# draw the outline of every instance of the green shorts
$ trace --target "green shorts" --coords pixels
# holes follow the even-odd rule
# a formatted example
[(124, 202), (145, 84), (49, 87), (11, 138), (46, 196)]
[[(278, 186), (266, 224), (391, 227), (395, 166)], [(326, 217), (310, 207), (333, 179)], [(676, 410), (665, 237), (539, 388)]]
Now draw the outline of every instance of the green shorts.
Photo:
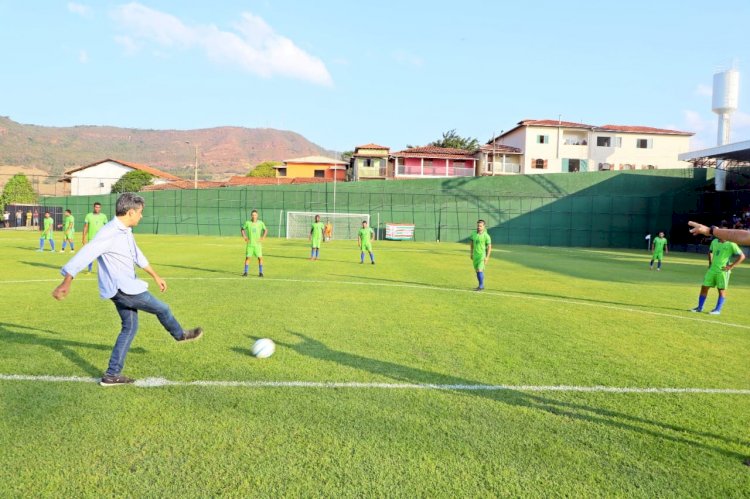
[(731, 271), (718, 271), (709, 269), (706, 273), (703, 282), (703, 286), (708, 287), (716, 287), (717, 289), (724, 290), (728, 288)]
[(253, 257), (262, 258), (262, 249), (261, 245), (257, 244), (249, 244), (247, 245), (246, 246), (246, 257), (248, 258)]
[(652, 258), (654, 260), (659, 260), (659, 261), (663, 260), (664, 253), (662, 252), (654, 252)]
[(312, 238), (311, 248), (320, 248), (322, 242), (322, 238)]
[(362, 252), (366, 251), (371, 252), (372, 250), (372, 246), (371, 242), (361, 243), (361, 250)]
[(485, 257), (474, 257), (473, 260), (473, 266), (476, 272), (477, 271), (484, 271), (485, 267)]
[(54, 240), (54, 233), (51, 232), (47, 234), (43, 233), (42, 234), (41, 238), (47, 240)]
[(64, 232), (63, 237), (64, 235), (64, 239), (71, 240), (73, 240), (74, 236), (74, 231), (70, 231), (68, 232)]

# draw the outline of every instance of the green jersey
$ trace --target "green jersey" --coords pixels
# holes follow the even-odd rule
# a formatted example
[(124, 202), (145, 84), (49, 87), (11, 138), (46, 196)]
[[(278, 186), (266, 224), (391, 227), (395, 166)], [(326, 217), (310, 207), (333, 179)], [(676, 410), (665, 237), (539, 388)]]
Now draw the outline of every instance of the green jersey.
[(42, 237), (49, 238), (53, 236), (54, 225), (54, 221), (52, 217), (48, 217), (50, 218), (44, 218), (43, 221), (43, 230)]
[(88, 226), (87, 239), (91, 240), (95, 237), (98, 232), (108, 221), (107, 217), (104, 213), (94, 214), (93, 212), (87, 214), (83, 222)]
[(242, 227), (245, 232), (245, 234), (248, 239), (247, 244), (252, 246), (259, 245), (264, 232), (266, 231), (265, 223), (259, 220), (254, 222), (247, 220)]
[(312, 239), (321, 239), (323, 235), (323, 233), (325, 226), (322, 222), (316, 222), (312, 224), (311, 229), (311, 235)]
[(470, 237), (471, 242), (472, 240), (473, 246), (473, 252), (472, 256), (475, 261), (486, 257), (486, 253), (487, 247), (491, 245), (491, 238), (485, 229), (483, 233), (474, 232)]
[(664, 249), (667, 245), (667, 239), (663, 237), (659, 237), (657, 236), (653, 241), (653, 251), (655, 254), (659, 254), (663, 253)]
[(72, 234), (74, 231), (74, 217), (71, 215), (66, 215), (63, 219), (63, 230), (66, 235), (68, 234)]
[(371, 239), (374, 233), (373, 229), (369, 227), (366, 228), (361, 228), (358, 232), (358, 236), (360, 240), (360, 244), (364, 246), (370, 246)]
[(741, 254), (742, 251), (736, 243), (727, 241), (725, 242), (720, 242), (716, 239), (711, 243), (713, 259), (709, 270), (722, 271), (723, 267), (727, 266), (732, 258), (733, 257)]

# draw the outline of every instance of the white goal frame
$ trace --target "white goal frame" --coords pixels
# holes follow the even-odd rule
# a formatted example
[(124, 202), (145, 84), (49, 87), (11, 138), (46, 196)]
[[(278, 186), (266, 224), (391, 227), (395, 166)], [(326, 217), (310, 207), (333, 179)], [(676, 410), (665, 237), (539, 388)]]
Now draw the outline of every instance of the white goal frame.
[(346, 213), (336, 213), (292, 211), (288, 211), (286, 222), (286, 239), (307, 239), (310, 234), (310, 229), (316, 215), (320, 215), (322, 224), (330, 220), (333, 226), (332, 239), (339, 240), (357, 240), (357, 232), (361, 227), (361, 222), (366, 220), (371, 227), (370, 214)]

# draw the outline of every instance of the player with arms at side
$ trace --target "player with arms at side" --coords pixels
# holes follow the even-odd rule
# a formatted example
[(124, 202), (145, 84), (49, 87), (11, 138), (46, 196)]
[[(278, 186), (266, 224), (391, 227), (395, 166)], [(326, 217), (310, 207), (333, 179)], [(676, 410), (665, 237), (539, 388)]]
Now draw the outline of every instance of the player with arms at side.
[(663, 231), (660, 231), (657, 237), (653, 239), (651, 246), (653, 251), (652, 258), (650, 262), (650, 270), (653, 270), (653, 265), (655, 260), (658, 261), (657, 266), (657, 271), (661, 271), (662, 260), (665, 253), (669, 254), (667, 240), (664, 236), (665, 235)]
[(121, 319), (121, 329), (113, 349), (107, 369), (99, 384), (107, 387), (133, 383), (134, 380), (121, 374), (128, 351), (138, 329), (138, 310), (155, 314), (162, 325), (176, 341), (183, 342), (194, 340), (202, 336), (202, 327), (184, 330), (172, 313), (168, 305), (160, 301), (147, 290), (149, 284), (137, 278), (135, 269), (136, 265), (152, 276), (162, 292), (167, 291), (167, 284), (155, 271), (137, 245), (131, 229), (138, 225), (143, 215), (144, 199), (134, 193), (124, 193), (118, 199), (116, 205), (116, 217), (99, 231), (98, 235), (80, 250), (61, 270), (64, 280), (52, 293), (55, 299), (62, 300), (68, 295), (74, 277), (94, 259), (99, 260), (98, 284), (100, 297), (112, 300)]
[(39, 250), (37, 251), (42, 252), (44, 249), (44, 241), (48, 240), (50, 244), (52, 253), (55, 251), (54, 232), (54, 221), (49, 212), (45, 212), (43, 223), (43, 230), (40, 239)]
[(710, 314), (719, 316), (726, 298), (726, 294), (732, 269), (744, 261), (745, 255), (736, 243), (714, 238), (711, 243), (708, 256), (709, 268), (705, 274), (699, 297), (698, 306), (690, 311), (695, 312), (702, 312), (710, 288), (716, 287), (719, 294), (717, 304)]
[(372, 228), (368, 227), (368, 223), (365, 219), (362, 223), (362, 228), (358, 230), (358, 245), (361, 251), (360, 260), (360, 264), (364, 264), (365, 250), (369, 253), (371, 264), (375, 264), (373, 251), (372, 250), (372, 242), (374, 238), (374, 232)]
[(482, 291), (484, 288), (484, 270), (491, 253), (491, 238), (486, 230), (486, 222), (481, 219), (477, 221), (477, 230), (470, 237), (470, 257), (472, 260), (474, 269), (476, 273), (478, 284), (476, 291)]
[[(107, 215), (101, 212), (101, 205), (99, 202), (95, 202), (93, 206), (93, 211), (89, 213), (85, 216), (82, 237), (82, 245), (86, 245), (88, 241), (93, 240), (98, 232), (108, 221)], [(93, 266), (93, 262), (89, 263), (87, 271), (91, 273)]]
[(316, 215), (315, 220), (311, 227), (310, 234), (307, 240), (311, 241), (311, 255), (310, 260), (317, 260), (319, 256), (320, 247), (323, 239), (323, 234), (325, 226), (320, 220), (320, 215)]
[(251, 213), (251, 220), (247, 220), (243, 225), (241, 229), (242, 236), (246, 243), (246, 257), (244, 263), (244, 270), (243, 277), (247, 277), (249, 265), (252, 257), (258, 258), (259, 277), (264, 277), (263, 268), (262, 243), (267, 235), (268, 231), (264, 223), (258, 219), (258, 212), (254, 209)]
[(61, 251), (59, 252), (64, 253), (65, 251), (66, 244), (70, 244), (70, 252), (73, 253), (75, 252), (74, 247), (74, 218), (70, 209), (66, 209), (64, 213), (65, 213), (61, 227), (63, 231), (63, 241)]

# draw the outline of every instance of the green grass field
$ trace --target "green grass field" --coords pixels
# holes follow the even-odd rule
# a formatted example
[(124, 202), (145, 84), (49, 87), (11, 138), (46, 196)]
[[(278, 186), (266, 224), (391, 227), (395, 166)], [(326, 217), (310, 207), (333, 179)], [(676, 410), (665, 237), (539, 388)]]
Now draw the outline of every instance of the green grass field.
[[(326, 243), (319, 262), (308, 262), (307, 242), (270, 239), (264, 244), (266, 278), (241, 278), (244, 245), (239, 237), (137, 236), (141, 247), (171, 288), (162, 296), (186, 328), (202, 324), (206, 335), (198, 342), (178, 344), (146, 313), (123, 372), (138, 379), (163, 378), (182, 385), (101, 389), (96, 383), (8, 379), (8, 375), (79, 377), (86, 382), (102, 374), (120, 325), (113, 305), (98, 298), (95, 276), (79, 275), (67, 300), (58, 303), (50, 297), (68, 255), (35, 252), (36, 234), (1, 231), (2, 263), (0, 282), (0, 470), (0, 497), (205, 496), (639, 496), (747, 497), (750, 493), (750, 417), (750, 267), (735, 270), (723, 315), (692, 314), (707, 261), (699, 255), (668, 254), (662, 273), (648, 271), (648, 252), (497, 246), (487, 270), (487, 291), (478, 294), (466, 245), (375, 242), (377, 265), (361, 265), (354, 242)], [(554, 386), (586, 387), (739, 389), (741, 393), (635, 393), (560, 391), (533, 387)], [(192, 381), (363, 383), (337, 386), (191, 385)], [(275, 356), (261, 361), (248, 355), (253, 340), (266, 336), (278, 343)], [(505, 390), (425, 389), (421, 385), (509, 385)], [(712, 290), (707, 306), (713, 307), (717, 294)]]

